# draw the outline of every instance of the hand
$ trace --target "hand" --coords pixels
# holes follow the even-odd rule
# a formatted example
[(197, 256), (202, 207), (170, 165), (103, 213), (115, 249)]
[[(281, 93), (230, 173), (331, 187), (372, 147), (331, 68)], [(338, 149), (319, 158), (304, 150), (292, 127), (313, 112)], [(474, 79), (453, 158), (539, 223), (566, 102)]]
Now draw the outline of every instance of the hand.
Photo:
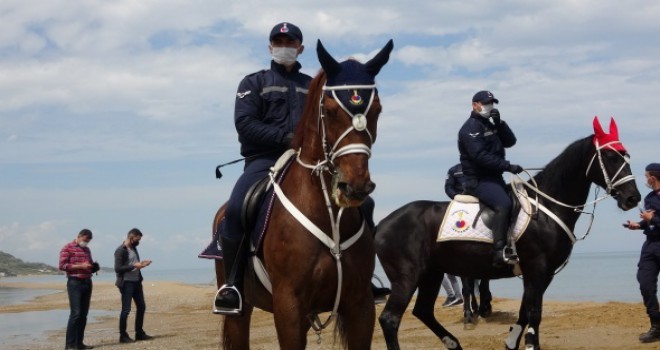
[(624, 226), (625, 227), (631, 230), (635, 230), (640, 228), (639, 224), (636, 222), (635, 222), (628, 220), (627, 222), (623, 224)]
[(490, 117), (495, 125), (498, 126), (501, 122), (500, 112), (497, 109), (493, 108), (490, 113)]
[(646, 210), (640, 213), (640, 218), (645, 221), (650, 221), (652, 220), (654, 216), (655, 210), (649, 209), (651, 210)]
[(93, 265), (88, 262), (84, 262), (79, 265), (81, 269), (91, 269)]
[(142, 261), (143, 267), (149, 266), (152, 262), (150, 259), (147, 259)]
[(508, 171), (512, 173), (517, 174), (521, 173), (524, 169), (519, 165), (515, 164), (510, 164), (508, 168)]

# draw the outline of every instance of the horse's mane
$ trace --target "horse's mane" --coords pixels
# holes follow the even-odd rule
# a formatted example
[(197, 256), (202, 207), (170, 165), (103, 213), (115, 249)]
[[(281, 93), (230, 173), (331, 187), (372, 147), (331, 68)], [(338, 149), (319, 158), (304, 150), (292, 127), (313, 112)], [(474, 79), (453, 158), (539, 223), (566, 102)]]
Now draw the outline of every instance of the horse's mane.
[(321, 69), (311, 82), (309, 87), (304, 109), (294, 133), (294, 137), (291, 143), (291, 149), (298, 150), (302, 145), (303, 138), (308, 122), (315, 120), (314, 117), (318, 115), (318, 105), (320, 97), (323, 91), (323, 86), (326, 80), (326, 73)]
[(585, 156), (590, 147), (593, 147), (593, 135), (591, 135), (573, 142), (561, 153), (547, 164), (544, 169), (534, 177), (537, 182), (541, 182), (545, 179), (552, 179), (563, 178), (566, 176), (573, 176), (575, 173), (575, 164), (578, 164), (584, 161)]

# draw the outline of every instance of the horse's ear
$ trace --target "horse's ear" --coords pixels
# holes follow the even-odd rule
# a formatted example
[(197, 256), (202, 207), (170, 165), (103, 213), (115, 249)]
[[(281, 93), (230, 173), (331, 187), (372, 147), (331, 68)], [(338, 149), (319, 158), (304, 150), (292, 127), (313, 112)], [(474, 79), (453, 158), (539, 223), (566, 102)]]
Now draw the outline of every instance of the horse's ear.
[(613, 117), (611, 117), (610, 127), (610, 133), (613, 138), (617, 140), (619, 139), (618, 132), (618, 128), (616, 123)]
[(390, 54), (393, 49), (393, 41), (391, 38), (381, 51), (373, 58), (366, 63), (365, 66), (366, 71), (371, 75), (375, 77), (379, 72), (384, 65), (388, 62)]
[(597, 116), (595, 116), (593, 122), (593, 124), (594, 132), (597, 139), (600, 136), (605, 134), (601, 126)]
[(328, 76), (334, 76), (341, 71), (341, 67), (339, 63), (330, 55), (324, 47), (319, 39), (317, 42), (317, 55), (320, 63), (323, 69)]

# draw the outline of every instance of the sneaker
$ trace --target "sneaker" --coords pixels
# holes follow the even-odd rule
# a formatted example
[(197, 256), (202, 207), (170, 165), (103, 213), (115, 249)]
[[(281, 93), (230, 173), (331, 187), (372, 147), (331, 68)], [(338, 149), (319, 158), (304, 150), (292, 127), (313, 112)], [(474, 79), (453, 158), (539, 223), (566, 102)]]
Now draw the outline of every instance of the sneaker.
[(445, 301), (442, 305), (442, 307), (448, 307), (450, 303), (451, 303), (455, 300), (457, 299), (454, 297), (447, 297), (447, 299)]
[(458, 305), (462, 305), (464, 301), (463, 300), (462, 298), (455, 298), (452, 302), (447, 305), (447, 307), (450, 307)]
[(242, 315), (242, 299), (240, 293), (236, 287), (229, 285), (223, 285), (218, 291), (215, 296), (213, 312), (215, 314), (219, 314), (229, 316), (238, 316)]

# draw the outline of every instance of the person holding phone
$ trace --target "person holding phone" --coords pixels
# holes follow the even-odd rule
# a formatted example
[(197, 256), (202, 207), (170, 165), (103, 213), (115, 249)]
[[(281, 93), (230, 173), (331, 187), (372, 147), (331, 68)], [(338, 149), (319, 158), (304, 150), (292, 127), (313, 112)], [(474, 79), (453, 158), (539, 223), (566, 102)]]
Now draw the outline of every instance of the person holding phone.
[[(135, 341), (148, 340), (154, 337), (147, 335), (143, 329), (144, 316), (146, 309), (142, 283), (143, 279), (141, 270), (151, 264), (151, 259), (141, 260), (137, 249), (143, 235), (139, 229), (134, 228), (129, 231), (125, 240), (116, 250), (114, 254), (115, 262), (114, 267), (117, 277), (116, 284), (121, 294), (121, 310), (119, 322), (120, 343), (131, 343)], [(127, 332), (127, 319), (131, 309), (131, 304), (133, 300), (136, 306), (135, 329), (135, 340), (132, 339)]]
[(660, 308), (657, 296), (657, 286), (658, 276), (660, 272), (660, 217), (656, 215), (656, 211), (660, 209), (660, 163), (651, 163), (646, 167), (645, 172), (646, 183), (652, 190), (644, 199), (644, 210), (640, 209), (640, 221), (633, 221), (629, 220), (622, 225), (631, 230), (642, 230), (646, 238), (641, 250), (638, 266), (637, 279), (640, 285), (640, 289), (647, 314), (650, 320), (651, 326), (649, 331), (640, 335), (639, 340), (644, 343), (660, 341)]

